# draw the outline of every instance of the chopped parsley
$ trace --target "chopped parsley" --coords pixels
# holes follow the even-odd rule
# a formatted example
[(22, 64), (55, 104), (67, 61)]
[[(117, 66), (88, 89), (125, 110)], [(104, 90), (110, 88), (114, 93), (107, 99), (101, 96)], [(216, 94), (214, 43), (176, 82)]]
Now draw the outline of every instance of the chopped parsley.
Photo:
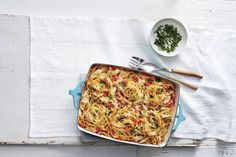
[(113, 98), (110, 94), (109, 96), (108, 96), (110, 100)]
[(158, 27), (159, 28), (155, 31), (156, 37), (154, 44), (162, 51), (164, 51), (168, 53), (173, 52), (175, 50), (182, 38), (182, 37), (178, 32), (177, 28), (172, 25), (166, 24)]

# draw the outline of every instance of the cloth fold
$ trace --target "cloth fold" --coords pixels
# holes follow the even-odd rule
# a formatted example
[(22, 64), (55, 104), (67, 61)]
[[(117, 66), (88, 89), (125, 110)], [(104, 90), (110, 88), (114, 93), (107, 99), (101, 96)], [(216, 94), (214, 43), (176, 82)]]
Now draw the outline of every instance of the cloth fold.
[(158, 64), (165, 66), (189, 70), (198, 71), (205, 77), (201, 80), (185, 76), (175, 75), (174, 76), (200, 86), (198, 90), (194, 91), (181, 85), (181, 97), (186, 119), (172, 135), (174, 137), (200, 139), (210, 137), (232, 142), (236, 142), (236, 134), (234, 131), (236, 128), (236, 107), (234, 103), (236, 99), (234, 95), (236, 88), (236, 83), (233, 79), (236, 75), (235, 64), (234, 59), (236, 55), (233, 51), (236, 47), (236, 32), (223, 30), (220, 31), (204, 27), (188, 26), (188, 42), (185, 48), (178, 56), (170, 58), (162, 57), (154, 53), (149, 43), (149, 35), (154, 22), (135, 19), (111, 19), (89, 18), (49, 18), (31, 17), (31, 84), (30, 99), (31, 103), (30, 108), (30, 137), (76, 136), (80, 135), (77, 129), (77, 110), (73, 108), (72, 99), (67, 90), (74, 88), (80, 79), (80, 74), (86, 73), (91, 64), (96, 63), (104, 63), (128, 66), (129, 61), (132, 56), (138, 56)]

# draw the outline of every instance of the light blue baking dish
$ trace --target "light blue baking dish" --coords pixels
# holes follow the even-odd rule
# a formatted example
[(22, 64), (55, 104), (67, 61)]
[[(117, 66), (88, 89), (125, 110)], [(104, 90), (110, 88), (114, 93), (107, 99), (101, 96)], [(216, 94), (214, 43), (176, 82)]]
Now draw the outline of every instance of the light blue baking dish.
[[(164, 147), (167, 143), (171, 132), (177, 131), (176, 130), (182, 121), (183, 122), (185, 119), (185, 115), (184, 117), (182, 106), (179, 102), (179, 98), (180, 88), (179, 84), (170, 80), (167, 79), (169, 81), (173, 82), (175, 84), (177, 93), (176, 91), (177, 96), (176, 99), (177, 99), (176, 104), (176, 110), (173, 125), (172, 123), (171, 129), (168, 133), (168, 137), (163, 143), (159, 145), (145, 144), (141, 144), (133, 142), (124, 141), (115, 139), (110, 137), (100, 135), (96, 133), (91, 132), (83, 128), (82, 128), (78, 125), (79, 130), (80, 130), (86, 133), (96, 136), (114, 141), (131, 144), (136, 145), (154, 147)], [(82, 96), (84, 84), (85, 84), (86, 80), (82, 80), (84, 81), (80, 81), (74, 89), (70, 90), (69, 89), (69, 94), (72, 96), (73, 100), (73, 104), (75, 108), (79, 110), (80, 98)], [(115, 67), (127, 69), (133, 71), (137, 71), (129, 68), (118, 66)], [(93, 64), (91, 67), (95, 65), (106, 65), (107, 67), (107, 64)], [(160, 77), (162, 76), (156, 76), (165, 79), (167, 78)], [(90, 69), (87, 75), (88, 76), (90, 72)], [(111, 66), (115, 66), (113, 65), (108, 65)], [(146, 73), (149, 74), (151, 73)], [(153, 75), (152, 73), (151, 75)], [(177, 103), (178, 101), (178, 105)]]

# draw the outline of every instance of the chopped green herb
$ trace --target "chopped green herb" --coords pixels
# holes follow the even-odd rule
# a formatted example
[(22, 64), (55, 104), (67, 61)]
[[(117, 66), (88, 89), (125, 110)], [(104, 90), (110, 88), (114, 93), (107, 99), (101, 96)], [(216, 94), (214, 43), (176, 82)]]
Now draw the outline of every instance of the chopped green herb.
[(131, 133), (135, 133), (135, 129), (131, 129), (130, 132)]
[(110, 94), (109, 96), (108, 96), (110, 100), (113, 98)]
[(156, 35), (156, 40), (155, 38), (154, 44), (158, 46), (159, 49), (168, 53), (173, 52), (175, 50), (182, 38), (182, 36), (178, 33), (177, 28), (172, 25), (167, 24), (159, 26), (157, 30), (155, 31)]

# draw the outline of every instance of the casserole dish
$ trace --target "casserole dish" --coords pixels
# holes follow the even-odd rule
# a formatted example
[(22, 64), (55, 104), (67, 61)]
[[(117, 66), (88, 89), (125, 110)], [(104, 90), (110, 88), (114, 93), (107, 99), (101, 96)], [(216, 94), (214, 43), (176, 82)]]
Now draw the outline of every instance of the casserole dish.
[(128, 68), (119, 66), (104, 64), (92, 64), (88, 72), (85, 81), (79, 83), (75, 89), (69, 92), (73, 97), (73, 104), (79, 109), (78, 114), (78, 129), (86, 133), (114, 141), (137, 145), (155, 147), (163, 147), (167, 144), (171, 131), (175, 130), (181, 121), (185, 119), (182, 113), (181, 106), (178, 106), (180, 89), (179, 84), (165, 78), (148, 73), (138, 71)]

